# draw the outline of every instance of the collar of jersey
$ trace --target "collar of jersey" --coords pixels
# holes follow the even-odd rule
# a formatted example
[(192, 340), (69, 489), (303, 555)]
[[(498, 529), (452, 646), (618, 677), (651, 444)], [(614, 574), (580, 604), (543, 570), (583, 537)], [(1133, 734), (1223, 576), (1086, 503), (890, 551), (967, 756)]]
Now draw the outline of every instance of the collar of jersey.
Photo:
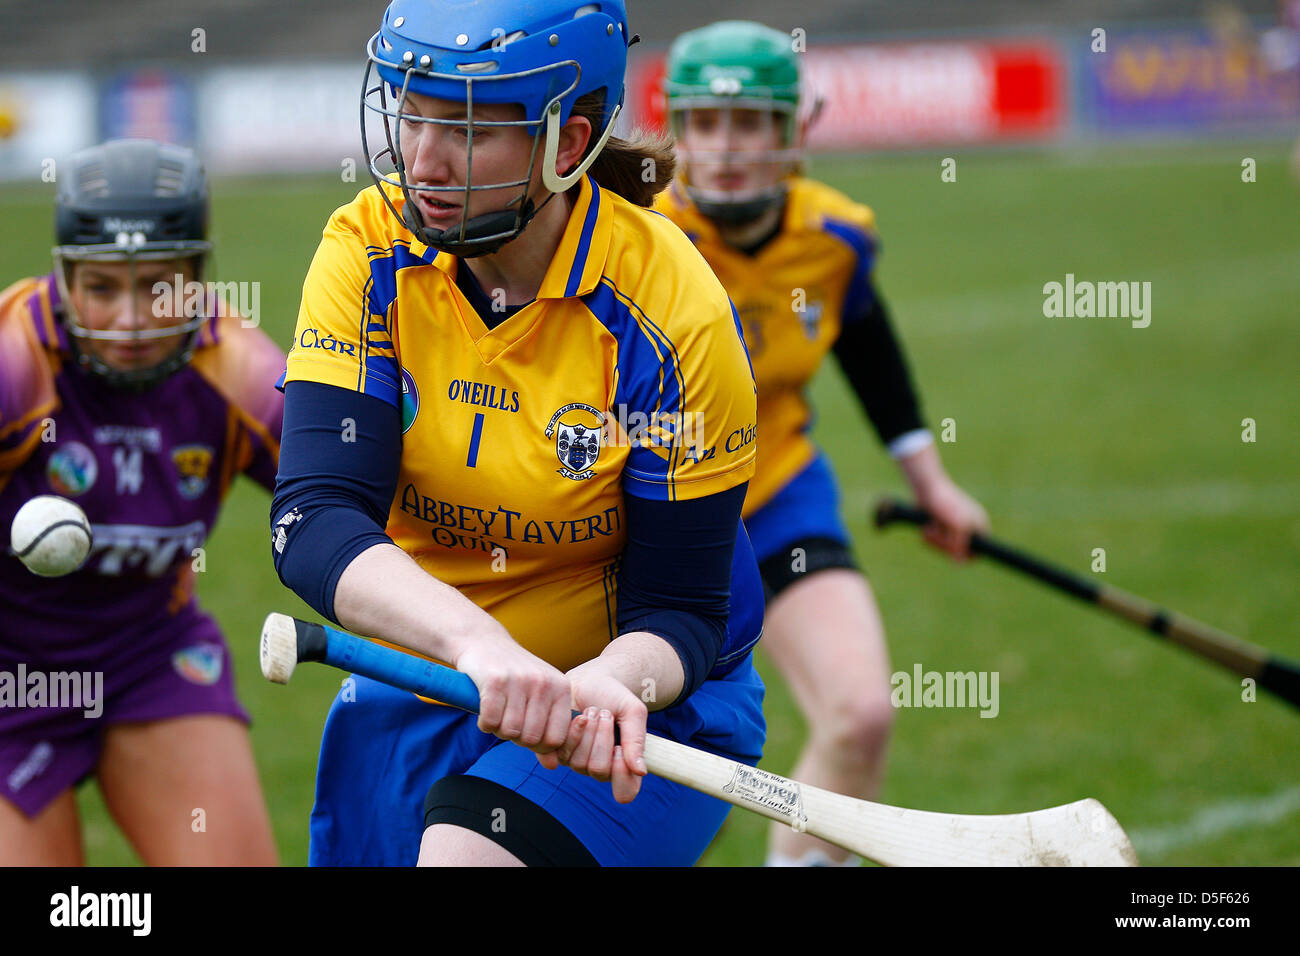
[[(585, 295), (596, 288), (604, 272), (612, 230), (612, 197), (587, 175), (580, 180), (578, 196), (555, 254), (540, 286), (536, 300), (556, 299)], [(458, 261), (454, 256), (437, 253), (431, 262), (454, 279)], [(428, 259), (433, 251), (417, 240), (412, 240), (411, 252), (418, 257)]]
[(61, 320), (62, 302), (55, 276), (51, 273), (38, 280), (27, 302), (27, 309), (39, 339), (46, 349), (57, 352), (66, 357), (72, 353), (66, 329)]

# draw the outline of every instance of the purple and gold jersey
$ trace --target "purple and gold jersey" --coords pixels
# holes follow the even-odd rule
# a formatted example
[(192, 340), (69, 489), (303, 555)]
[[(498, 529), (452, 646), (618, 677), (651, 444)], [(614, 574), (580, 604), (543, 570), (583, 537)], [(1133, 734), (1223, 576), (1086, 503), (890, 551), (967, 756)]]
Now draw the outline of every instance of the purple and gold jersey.
[(502, 623), (521, 645), (564, 671), (598, 655), (616, 634), (616, 571), (625, 542), (623, 495), (682, 501), (721, 492), (747, 481), (754, 471), (756, 390), (737, 320), (725, 293), (696, 250), (670, 222), (599, 187), (588, 177), (583, 180), (565, 232), (535, 301), (489, 330), (455, 283), (459, 260), (415, 241), (371, 188), (332, 216), (308, 275), (286, 381), (318, 381), (372, 395), (403, 410), (403, 450), (386, 533), (431, 575), (455, 587)]
[(243, 326), (239, 317), (214, 314), (203, 327), (191, 363), (145, 391), (115, 389), (79, 367), (71, 356), (53, 276), (21, 281), (0, 294), (0, 528), (7, 529), (20, 506), (35, 495), (53, 494), (72, 499), (87, 513), (95, 540), (84, 568), (63, 578), (43, 579), (32, 574), (11, 554), (0, 555), (0, 651), (53, 665), (88, 660), (128, 645), (135, 651), (159, 639), (168, 621), (193, 605), (195, 551), (204, 544), (233, 478), (242, 472), (268, 488), (274, 487), (284, 400), (274, 385), (284, 366), (284, 354), (263, 332)]
[(748, 490), (744, 510), (746, 518), (758, 510), (815, 458), (816, 450), (807, 433), (813, 413), (803, 392), (839, 335), (843, 322), (858, 317), (870, 302), (870, 279), (876, 243), (873, 212), (833, 189), (800, 177), (791, 182), (780, 233), (751, 257), (724, 242), (713, 223), (697, 211), (677, 185), (659, 195), (655, 208), (676, 223), (698, 248), (733, 300), (740, 317), (759, 388), (758, 419), (763, 437), (756, 473)]

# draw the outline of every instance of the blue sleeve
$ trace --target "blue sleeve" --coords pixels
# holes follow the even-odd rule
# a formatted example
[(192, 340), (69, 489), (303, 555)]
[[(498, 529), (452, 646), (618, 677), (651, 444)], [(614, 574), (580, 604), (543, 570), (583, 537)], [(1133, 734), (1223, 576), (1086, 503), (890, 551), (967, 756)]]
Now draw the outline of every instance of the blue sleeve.
[(400, 411), (392, 405), (372, 396), (321, 383), (297, 381), (285, 386), (285, 413), (278, 473), (271, 507), (273, 559), (281, 581), (318, 612), (335, 623), (334, 596), (339, 577), (356, 556), (373, 545), (392, 541), (384, 531), (396, 486), (402, 447)]
[(692, 500), (658, 501), (625, 494), (627, 541), (619, 571), (618, 594), (618, 632), (647, 631), (665, 639), (680, 657), (685, 677), (683, 690), (674, 704), (694, 693), (712, 671), (727, 637), (733, 555), (747, 483), (723, 492)]
[(841, 319), (842, 327), (851, 326), (869, 314), (874, 305), (875, 295), (871, 278), (878, 252), (878, 241), (873, 234), (857, 224), (828, 218), (825, 222), (826, 231), (842, 241), (852, 249), (855, 255), (854, 270), (846, 290)]

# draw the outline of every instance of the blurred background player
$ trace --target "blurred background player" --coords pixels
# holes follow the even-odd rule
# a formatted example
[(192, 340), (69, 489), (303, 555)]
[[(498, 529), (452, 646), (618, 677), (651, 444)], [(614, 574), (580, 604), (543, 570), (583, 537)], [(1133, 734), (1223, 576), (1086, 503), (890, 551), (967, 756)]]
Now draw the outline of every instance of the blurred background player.
[(387, 122), (387, 149), (367, 148), (376, 182), (331, 217), (307, 277), (287, 375), (284, 449), (273, 509), (276, 564), (282, 579), (323, 615), (350, 629), (449, 663), (473, 678), (483, 701), (478, 718), (360, 678), (349, 678), (330, 711), (322, 740), (310, 853), (313, 864), (546, 865), (689, 865), (700, 856), (726, 816), (727, 804), (646, 773), (640, 754), (646, 730), (756, 763), (763, 743), (762, 686), (751, 662), (761, 623), (761, 582), (739, 518), (752, 465), (756, 385), (727, 294), (680, 231), (645, 208), (672, 173), (672, 153), (660, 140), (609, 140), (622, 98), (629, 32), (622, 0), (453, 3), (394, 0), (370, 44), (365, 109)]
[(193, 592), (196, 559), (234, 477), (243, 472), (269, 489), (274, 481), (283, 404), (275, 386), (284, 355), (267, 337), (188, 284), (205, 279), (208, 199), (205, 173), (192, 151), (145, 140), (118, 140), (84, 150), (59, 169), (53, 274), (20, 281), (0, 294), (0, 525), (7, 529), (20, 505), (35, 495), (56, 494), (77, 501), (92, 522), (95, 545), (83, 569), (57, 579), (36, 578), (10, 553), (0, 557), (0, 672), (58, 674), (102, 675), (101, 695), (93, 706), (0, 707), (0, 864), (78, 865), (83, 857), (74, 785), (93, 773), (114, 819), (147, 865), (275, 864), (276, 853), (246, 727), (248, 718), (236, 697), (230, 655), (215, 622), (199, 606)]
[[(1275, 74), (1284, 74), (1295, 70), (1300, 63), (1300, 0), (1278, 0), (1278, 24), (1264, 32), (1260, 38), (1260, 53), (1267, 68)], [(1296, 181), (1300, 183), (1300, 138), (1297, 138), (1292, 147), (1290, 158), (1291, 172)]]
[[(667, 66), (668, 110), (682, 168), (677, 182), (655, 204), (687, 233), (720, 278), (739, 311), (759, 387), (759, 457), (743, 511), (769, 595), (763, 645), (789, 683), (811, 730), (806, 747), (789, 777), (840, 793), (871, 798), (879, 787), (893, 714), (883, 627), (870, 587), (853, 560), (829, 461), (807, 435), (813, 414), (803, 393), (827, 352), (833, 352), (877, 431), (910, 485), (916, 500), (937, 518), (927, 538), (956, 557), (966, 556), (970, 531), (988, 528), (984, 510), (949, 479), (921, 413), (903, 356), (873, 278), (877, 243), (872, 212), (833, 189), (799, 175), (804, 137), (816, 111), (801, 112), (799, 59), (790, 36), (752, 22), (726, 21), (684, 34), (672, 45)], [(771, 833), (769, 865), (846, 862), (847, 852), (777, 826)]]
[[(1210, 3), (1205, 10), (1206, 25), (1210, 34), (1222, 49), (1227, 60), (1226, 71), (1231, 76), (1246, 76), (1259, 65), (1270, 76), (1292, 76), (1300, 62), (1300, 0), (1277, 0), (1277, 23), (1258, 31), (1245, 11), (1235, 2)], [(1300, 182), (1300, 138), (1292, 144), (1289, 163), (1293, 178)]]

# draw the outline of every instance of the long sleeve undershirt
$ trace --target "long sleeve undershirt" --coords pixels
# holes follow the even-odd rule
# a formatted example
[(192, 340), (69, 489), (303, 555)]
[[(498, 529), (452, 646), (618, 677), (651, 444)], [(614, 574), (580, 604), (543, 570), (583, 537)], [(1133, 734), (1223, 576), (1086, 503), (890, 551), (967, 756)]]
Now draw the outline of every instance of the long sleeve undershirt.
[[(280, 579), (323, 616), (335, 622), (334, 596), (339, 578), (356, 555), (378, 543), (392, 542), (384, 530), (396, 487), (402, 444), (400, 410), (379, 399), (339, 387), (310, 382), (291, 382), (285, 387), (286, 403), (279, 471), (271, 510), (273, 557)], [(733, 553), (746, 485), (691, 501), (654, 501), (624, 494), (627, 540), (619, 571), (618, 632), (645, 631), (657, 634), (677, 650), (686, 678), (681, 700), (702, 683), (715, 664), (727, 633)], [(349, 441), (340, 440), (344, 422), (350, 418)]]

